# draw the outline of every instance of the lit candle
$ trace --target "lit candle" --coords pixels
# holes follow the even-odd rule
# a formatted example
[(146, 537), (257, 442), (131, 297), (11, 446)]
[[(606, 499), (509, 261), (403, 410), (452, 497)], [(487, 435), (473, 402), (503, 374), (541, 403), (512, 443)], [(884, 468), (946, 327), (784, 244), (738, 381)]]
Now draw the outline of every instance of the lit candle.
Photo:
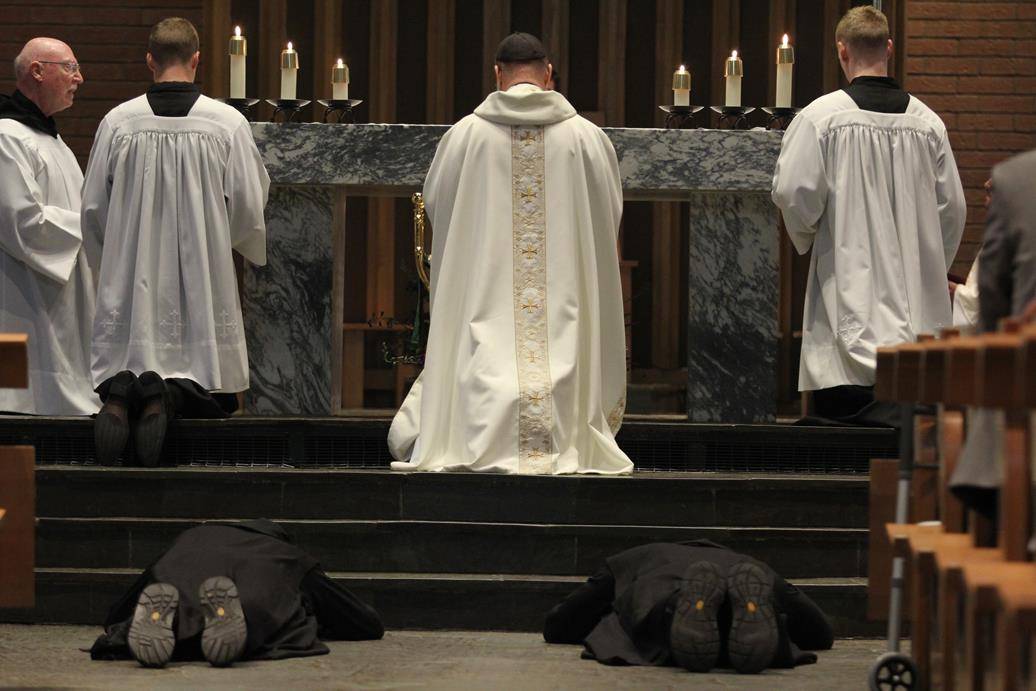
[(287, 47), (281, 54), (280, 64), (281, 68), (281, 99), (286, 100), (292, 100), (296, 99), (297, 72), (298, 70), (298, 54), (293, 48), (292, 43), (288, 42)]
[(674, 106), (690, 106), (690, 101), (689, 97), (691, 86), (691, 74), (686, 70), (684, 65), (680, 65), (678, 70), (673, 73), (673, 82)]
[(242, 36), (240, 27), (236, 25), (234, 33), (230, 40), (229, 46), (230, 64), (230, 98), (245, 98), (245, 85), (247, 45), (246, 39)]
[(741, 107), (741, 101), (742, 82), (743, 72), (743, 63), (735, 49), (725, 63), (724, 71), (726, 91), (725, 105), (728, 107)]
[(794, 51), (793, 47), (789, 45), (789, 35), (784, 34), (782, 43), (777, 49), (776, 107), (783, 108), (790, 108), (792, 103), (792, 83), (793, 77)]
[(349, 71), (348, 67), (340, 57), (332, 68), (332, 85), (333, 91), (332, 100), (348, 100)]

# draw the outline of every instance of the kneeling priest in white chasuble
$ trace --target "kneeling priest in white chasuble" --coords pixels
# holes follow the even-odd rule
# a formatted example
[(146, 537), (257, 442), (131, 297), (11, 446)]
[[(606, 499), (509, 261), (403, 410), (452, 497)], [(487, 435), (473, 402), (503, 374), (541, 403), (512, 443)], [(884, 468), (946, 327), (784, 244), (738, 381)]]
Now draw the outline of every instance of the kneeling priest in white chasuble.
[(432, 230), (431, 317), (425, 367), (394, 420), (388, 437), (395, 470), (476, 471), (529, 474), (628, 473), (633, 465), (614, 440), (626, 405), (625, 339), (617, 244), (622, 198), (616, 155), (608, 137), (597, 127), (580, 116), (560, 93), (543, 90), (541, 83), (519, 83), (489, 96), (475, 111), (451, 128), (441, 140), (423, 190)]

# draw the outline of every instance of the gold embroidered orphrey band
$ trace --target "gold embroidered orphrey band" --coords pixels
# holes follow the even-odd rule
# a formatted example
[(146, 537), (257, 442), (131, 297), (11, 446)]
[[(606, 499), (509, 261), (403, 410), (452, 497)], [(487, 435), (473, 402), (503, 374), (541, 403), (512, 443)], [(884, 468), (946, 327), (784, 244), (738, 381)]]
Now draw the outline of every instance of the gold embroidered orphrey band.
[(512, 163), (513, 291), (519, 400), (518, 405), (518, 472), (522, 474), (549, 474), (553, 472), (554, 454), (552, 443), (553, 403), (547, 339), (547, 299), (544, 161), (544, 127), (514, 127), (512, 131)]

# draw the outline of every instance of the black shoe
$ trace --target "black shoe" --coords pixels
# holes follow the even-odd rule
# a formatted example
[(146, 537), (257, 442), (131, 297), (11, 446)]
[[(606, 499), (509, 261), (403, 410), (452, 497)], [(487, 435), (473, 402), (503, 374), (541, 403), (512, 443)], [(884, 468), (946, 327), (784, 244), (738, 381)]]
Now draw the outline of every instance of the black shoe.
[(159, 463), (169, 421), (173, 414), (170, 403), (170, 397), (163, 379), (156, 372), (148, 371), (139, 376), (139, 391), (141, 411), (135, 427), (135, 442), (137, 459), (140, 464), (147, 467), (156, 467)]
[(129, 415), (136, 398), (137, 378), (132, 372), (125, 370), (118, 373), (109, 380), (104, 402), (94, 421), (95, 451), (96, 459), (99, 464), (106, 466), (113, 466), (124, 452), (129, 435)]
[(723, 571), (712, 562), (702, 561), (691, 564), (684, 576), (687, 583), (678, 594), (670, 628), (670, 648), (674, 659), (678, 665), (692, 672), (706, 672), (715, 667), (720, 652), (721, 642), (717, 619), (717, 614), (725, 594), (725, 577)]
[(206, 579), (199, 588), (199, 599), (205, 619), (205, 625), (201, 642), (202, 651), (206, 659), (214, 666), (221, 667), (230, 665), (240, 657), (245, 647), (247, 632), (245, 617), (240, 602), (236, 586), (231, 579), (221, 576)]
[(772, 575), (760, 566), (750, 562), (742, 562), (731, 568), (727, 576), (727, 589), (732, 611), (732, 623), (728, 638), (728, 654), (732, 665), (739, 673), (757, 673), (769, 667), (776, 653), (779, 637), (775, 608)]
[(176, 642), (173, 627), (174, 616), (177, 610), (179, 595), (175, 587), (166, 583), (153, 583), (145, 588), (140, 595), (127, 636), (129, 647), (135, 659), (143, 666), (158, 668), (165, 666), (171, 659)]

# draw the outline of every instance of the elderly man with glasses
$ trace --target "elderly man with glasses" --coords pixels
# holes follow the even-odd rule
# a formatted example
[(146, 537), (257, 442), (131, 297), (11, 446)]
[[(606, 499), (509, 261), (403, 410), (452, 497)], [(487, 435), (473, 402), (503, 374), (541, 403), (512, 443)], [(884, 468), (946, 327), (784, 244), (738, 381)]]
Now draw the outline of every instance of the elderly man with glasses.
[(87, 415), (97, 410), (98, 402), (90, 379), (89, 354), (95, 295), (94, 274), (100, 262), (100, 239), (83, 236), (79, 225), (83, 174), (75, 156), (59, 135), (53, 115), (70, 107), (83, 76), (70, 46), (53, 38), (30, 39), (13, 62), (17, 88), (10, 96), (0, 96), (0, 331), (29, 334), (29, 389), (0, 389), (0, 411), (50, 415)]

